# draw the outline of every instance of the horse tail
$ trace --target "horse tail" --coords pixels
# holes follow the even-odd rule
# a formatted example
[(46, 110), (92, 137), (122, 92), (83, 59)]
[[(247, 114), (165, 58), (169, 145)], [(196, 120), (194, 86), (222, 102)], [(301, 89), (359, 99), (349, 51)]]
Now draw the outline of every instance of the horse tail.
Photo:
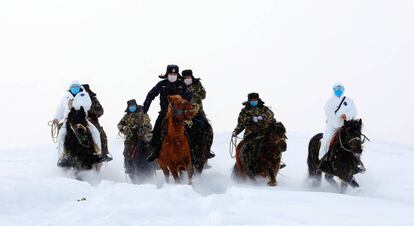
[(235, 164), (232, 171), (231, 178), (235, 181), (240, 181), (239, 170), (238, 172), (237, 164)]
[(308, 150), (308, 156), (307, 160), (309, 176), (314, 176), (318, 174), (317, 172), (320, 162), (318, 155), (319, 157), (319, 151), (321, 144), (321, 139), (323, 138), (323, 134), (321, 133), (320, 133), (311, 138), (311, 139), (309, 143)]

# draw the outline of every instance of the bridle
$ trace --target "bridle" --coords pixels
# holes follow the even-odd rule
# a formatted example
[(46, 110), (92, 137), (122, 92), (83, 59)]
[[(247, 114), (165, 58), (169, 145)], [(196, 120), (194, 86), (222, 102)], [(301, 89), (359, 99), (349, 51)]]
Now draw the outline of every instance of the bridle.
[(288, 139), (286, 135), (282, 135), (284, 136), (280, 138), (275, 142), (275, 145), (278, 145), (281, 141), (282, 143), (282, 141), (286, 143), (287, 138)]
[[(359, 141), (362, 145), (366, 140), (370, 141), (370, 139), (365, 135), (361, 133), (361, 136), (363, 136), (363, 139), (362, 139), (359, 137), (355, 137), (351, 139), (346, 143), (349, 144), (350, 144), (355, 141)], [(340, 129), (339, 132), (338, 137), (339, 135), (339, 141), (342, 149), (355, 155), (359, 155), (353, 152), (353, 151), (348, 149), (343, 145), (341, 133), (342, 129)]]
[(84, 145), (82, 141), (78, 135), (76, 131), (77, 129), (81, 129), (85, 132), (87, 132), (87, 128), (83, 125), (79, 123), (74, 126), (71, 124), (70, 123), (70, 127), (73, 132), (74, 133), (77, 140), (80, 145), (86, 148), (90, 148), (90, 145)]
[(175, 117), (177, 117), (182, 115), (185, 114), (196, 112), (199, 110), (195, 108), (196, 109), (189, 110), (177, 109), (174, 104), (170, 103), (171, 108), (172, 108), (174, 118)]

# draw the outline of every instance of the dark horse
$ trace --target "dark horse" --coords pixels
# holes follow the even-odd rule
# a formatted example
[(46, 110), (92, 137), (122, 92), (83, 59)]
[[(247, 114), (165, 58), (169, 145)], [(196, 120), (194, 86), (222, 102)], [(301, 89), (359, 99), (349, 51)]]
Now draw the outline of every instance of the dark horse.
[(344, 190), (349, 185), (353, 187), (359, 187), (359, 184), (355, 180), (354, 175), (366, 171), (360, 159), (362, 152), (362, 144), (364, 143), (366, 136), (361, 133), (362, 125), (362, 119), (356, 120), (345, 121), (343, 126), (339, 129), (332, 139), (328, 153), (320, 160), (318, 156), (323, 134), (316, 134), (310, 141), (308, 151), (309, 151), (307, 160), (309, 176), (310, 178), (314, 179), (314, 185), (319, 186), (321, 182), (322, 172), (325, 172), (325, 177), (329, 183), (337, 185), (332, 176), (336, 176), (342, 180), (342, 189)]
[(190, 139), (190, 144), (192, 152), (192, 161), (195, 169), (197, 173), (202, 173), (204, 167), (208, 160), (208, 155), (209, 155), (213, 140), (213, 129), (211, 125), (205, 116), (203, 112), (199, 112), (192, 120), (192, 125), (186, 126), (186, 132)]
[(132, 139), (125, 142), (124, 159), (124, 163), (125, 171), (134, 183), (137, 183), (145, 181), (148, 178), (155, 175), (156, 167), (154, 162), (149, 162), (145, 159), (147, 159), (151, 152), (151, 146), (138, 137), (137, 131), (130, 131), (134, 133)]
[(97, 171), (99, 171), (101, 163), (101, 157), (96, 153), (95, 148), (95, 144), (93, 141), (92, 135), (88, 127), (88, 123), (86, 118), (86, 114), (82, 106), (79, 111), (72, 108), (68, 116), (66, 124), (67, 132), (64, 143), (65, 154), (69, 160), (70, 164), (69, 168), (73, 168), (78, 171), (85, 170), (90, 170), (93, 168)]
[(256, 176), (268, 177), (271, 179), (268, 183), (269, 186), (277, 186), (276, 176), (279, 172), (282, 154), (287, 149), (286, 136), (286, 130), (283, 124), (274, 120), (265, 130), (257, 134), (253, 134), (245, 138), (236, 148), (236, 163), (233, 169), (233, 177), (237, 179), (246, 179), (247, 177), (254, 181)]
[(168, 96), (169, 106), (166, 116), (167, 124), (167, 129), (165, 137), (163, 139), (159, 157), (158, 160), (159, 165), (165, 176), (167, 183), (169, 180), (170, 171), (176, 183), (181, 183), (181, 172), (186, 171), (188, 175), (190, 185), (192, 182), (192, 177), (194, 172), (189, 142), (185, 130), (185, 122), (190, 120), (199, 112), (199, 106), (183, 99), (180, 95)]

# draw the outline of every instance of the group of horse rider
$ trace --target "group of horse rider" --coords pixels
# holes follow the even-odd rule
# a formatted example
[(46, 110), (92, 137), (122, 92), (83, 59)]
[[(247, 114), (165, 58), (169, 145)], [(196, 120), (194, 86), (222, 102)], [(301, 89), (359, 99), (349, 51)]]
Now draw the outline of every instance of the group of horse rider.
[[(192, 139), (193, 134), (203, 132), (211, 147), (213, 136), (213, 131), (202, 107), (202, 102), (206, 97), (206, 92), (199, 78), (194, 77), (192, 70), (183, 70), (180, 75), (178, 65), (168, 65), (164, 75), (159, 76), (161, 80), (150, 90), (143, 104), (139, 106), (134, 99), (127, 101), (126, 113), (118, 124), (118, 129), (125, 137), (125, 151), (128, 146), (133, 146), (136, 142), (133, 134), (137, 134), (140, 139), (144, 142), (146, 147), (151, 150), (147, 160), (151, 162), (158, 158), (163, 137), (165, 133), (166, 116), (169, 104), (167, 96), (179, 95), (184, 99), (200, 106), (199, 112), (192, 120), (186, 128), (186, 132), (192, 149), (197, 147), (197, 139)], [(102, 162), (111, 161), (112, 157), (108, 150), (107, 137), (99, 122), (99, 118), (103, 115), (104, 110), (97, 98), (96, 94), (92, 92), (88, 84), (82, 84), (76, 81), (71, 83), (69, 88), (58, 106), (52, 123), (59, 126), (58, 147), (60, 157), (58, 161), (58, 166), (65, 167), (69, 163), (64, 147), (65, 136), (67, 130), (65, 121), (72, 108), (79, 110), (82, 106), (87, 114), (88, 126), (95, 144), (96, 154), (101, 156)], [(323, 156), (328, 152), (331, 141), (337, 129), (344, 125), (344, 121), (355, 118), (357, 111), (352, 99), (344, 96), (345, 88), (343, 84), (338, 83), (333, 86), (333, 95), (327, 102), (324, 108), (327, 120), (319, 155)], [(260, 97), (258, 93), (250, 93), (239, 115), (237, 125), (232, 134), (233, 138), (244, 131), (244, 140), (252, 139), (276, 120), (272, 111)], [(160, 110), (153, 129), (147, 113), (153, 100), (158, 96), (160, 100)], [(214, 154), (211, 150), (207, 158), (214, 158)]]

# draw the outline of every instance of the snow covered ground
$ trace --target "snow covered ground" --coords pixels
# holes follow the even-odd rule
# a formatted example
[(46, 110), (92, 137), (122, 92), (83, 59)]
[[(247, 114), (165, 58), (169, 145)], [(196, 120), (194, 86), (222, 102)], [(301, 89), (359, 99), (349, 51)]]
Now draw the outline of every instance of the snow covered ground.
[(166, 184), (160, 171), (148, 184), (135, 185), (128, 182), (123, 172), (122, 143), (121, 139), (113, 139), (110, 143), (110, 149), (115, 159), (106, 166), (100, 174), (86, 173), (84, 182), (75, 180), (71, 174), (58, 169), (55, 165), (57, 158), (54, 145), (0, 151), (0, 225), (8, 226), (17, 225), (37, 225), (42, 226), (53, 225), (106, 225), (110, 226), (119, 225), (243, 225), (310, 225), (321, 226), (325, 225), (398, 226), (414, 225), (414, 163), (414, 150), (406, 147), (376, 142), (367, 144), (363, 159), (368, 170), (366, 174), (356, 176), (361, 188), (348, 190), (346, 194), (342, 194), (324, 182), (323, 186), (317, 189), (309, 187), (306, 182), (306, 161), (308, 136), (289, 134), (288, 149), (282, 160), (288, 165), (278, 177), (279, 186), (275, 188), (268, 187), (264, 184), (235, 184), (230, 177), (234, 161), (229, 157), (228, 150), (229, 134), (218, 134), (214, 144), (214, 151), (218, 156), (209, 163), (213, 167), (195, 179), (193, 186)]

